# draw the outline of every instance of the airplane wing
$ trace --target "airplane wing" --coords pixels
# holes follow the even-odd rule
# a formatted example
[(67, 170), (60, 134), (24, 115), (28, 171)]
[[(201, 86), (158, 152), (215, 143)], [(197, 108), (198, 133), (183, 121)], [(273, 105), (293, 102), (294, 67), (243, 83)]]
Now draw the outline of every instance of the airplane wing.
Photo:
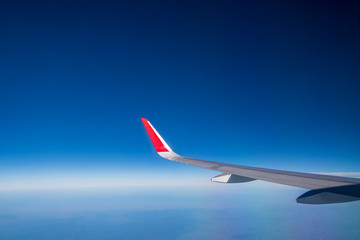
[(360, 179), (356, 178), (307, 173), (271, 169), (230, 164), (218, 162), (195, 159), (181, 156), (175, 153), (168, 145), (147, 119), (142, 118), (142, 121), (149, 136), (157, 152), (160, 156), (169, 160), (221, 172), (223, 173), (213, 178), (211, 181), (225, 183), (234, 183), (247, 182), (255, 180), (260, 180), (287, 185), (311, 190), (298, 198), (296, 202), (315, 204), (331, 203), (360, 200)]

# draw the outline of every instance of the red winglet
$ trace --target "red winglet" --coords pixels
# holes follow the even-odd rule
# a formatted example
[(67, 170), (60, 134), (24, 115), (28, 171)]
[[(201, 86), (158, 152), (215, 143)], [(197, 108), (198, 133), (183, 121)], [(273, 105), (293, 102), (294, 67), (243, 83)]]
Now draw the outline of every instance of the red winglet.
[(167, 146), (165, 146), (166, 143), (162, 141), (160, 136), (152, 126), (148, 120), (144, 118), (141, 118), (142, 121), (149, 136), (157, 152), (169, 152), (170, 150), (171, 149)]

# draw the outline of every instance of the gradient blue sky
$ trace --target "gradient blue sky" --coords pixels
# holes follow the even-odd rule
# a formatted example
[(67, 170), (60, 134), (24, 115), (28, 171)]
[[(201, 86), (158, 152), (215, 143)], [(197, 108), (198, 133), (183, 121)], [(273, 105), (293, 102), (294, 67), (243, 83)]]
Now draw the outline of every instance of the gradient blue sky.
[(274, 2), (260, 1), (32, 1), (5, 0), (0, 3), (0, 112), (0, 171), (1, 189), (73, 186), (111, 186), (115, 183), (149, 184), (151, 178), (157, 185), (165, 180), (172, 184), (182, 184), (184, 175), (205, 181), (216, 173), (166, 161), (156, 156), (140, 121), (141, 117), (148, 118), (175, 151), (183, 155), (210, 160), (299, 171), (329, 172), (360, 171), (360, 101), (359, 88), (360, 70), (360, 6), (358, 2), (324, 1)]

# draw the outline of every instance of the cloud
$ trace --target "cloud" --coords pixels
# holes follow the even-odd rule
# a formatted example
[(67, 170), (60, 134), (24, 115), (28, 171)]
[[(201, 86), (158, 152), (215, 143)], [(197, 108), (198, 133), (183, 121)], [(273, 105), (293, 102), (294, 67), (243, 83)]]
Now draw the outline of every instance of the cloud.
[(208, 176), (204, 173), (191, 176), (187, 174), (169, 172), (141, 171), (132, 172), (128, 171), (74, 171), (70, 172), (62, 171), (52, 171), (48, 172), (41, 171), (32, 173), (18, 172), (13, 172), (12, 174), (0, 175), (0, 190), (40, 189), (60, 189), (64, 188), (68, 189), (81, 188), (101, 188), (124, 187), (145, 187), (168, 186), (185, 186), (189, 185), (194, 186), (198, 185), (205, 186), (211, 184)]

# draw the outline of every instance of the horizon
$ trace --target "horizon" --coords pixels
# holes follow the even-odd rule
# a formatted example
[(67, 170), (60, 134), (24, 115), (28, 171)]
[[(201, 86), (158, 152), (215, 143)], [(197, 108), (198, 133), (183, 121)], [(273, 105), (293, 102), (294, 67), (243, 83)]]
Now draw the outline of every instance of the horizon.
[(259, 181), (240, 184), (213, 183), (210, 179), (220, 173), (162, 159), (156, 153), (139, 118), (147, 118), (175, 152), (185, 157), (248, 166), (302, 172), (341, 175), (359, 177), (360, 169), (360, 44), (360, 2), (352, 1), (201, 1), (150, 1), (134, 0), (114, 1), (76, 0), (72, 1), (18, 0), (3, 0), (0, 9), (0, 137), (0, 240), (119, 239), (188, 240), (195, 239), (240, 239), (244, 240), (265, 239), (339, 239), (358, 240), (360, 232), (359, 202), (324, 205), (296, 204), (296, 198), (308, 190)]

